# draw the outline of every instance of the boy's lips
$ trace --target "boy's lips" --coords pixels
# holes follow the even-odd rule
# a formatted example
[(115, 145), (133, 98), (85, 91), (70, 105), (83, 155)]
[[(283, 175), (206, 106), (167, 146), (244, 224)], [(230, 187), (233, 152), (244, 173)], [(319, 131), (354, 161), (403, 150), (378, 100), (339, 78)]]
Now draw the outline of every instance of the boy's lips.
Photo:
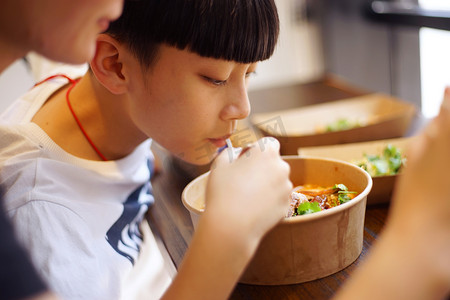
[(227, 139), (232, 135), (228, 135), (218, 138), (209, 138), (208, 141), (218, 148), (224, 147), (226, 144), (226, 139)]

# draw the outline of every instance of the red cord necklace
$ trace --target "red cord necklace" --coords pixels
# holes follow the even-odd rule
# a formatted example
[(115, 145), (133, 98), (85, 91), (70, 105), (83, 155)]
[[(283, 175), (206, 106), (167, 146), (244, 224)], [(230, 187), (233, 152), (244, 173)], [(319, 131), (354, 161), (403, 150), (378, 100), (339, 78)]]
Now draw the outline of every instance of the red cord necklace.
[(58, 74), (49, 77), (35, 84), (35, 86), (36, 86), (42, 83), (57, 77), (62, 77), (67, 79), (71, 85), (68, 89), (66, 93), (66, 101), (68, 105), (69, 109), (80, 129), (83, 134), (93, 149), (99, 156), (103, 161), (108, 161), (108, 160), (99, 150), (91, 139), (82, 125), (79, 119), (75, 113), (71, 105), (69, 95), (71, 91), (74, 87), (79, 81), (81, 79), (75, 79), (75, 80), (63, 74)]

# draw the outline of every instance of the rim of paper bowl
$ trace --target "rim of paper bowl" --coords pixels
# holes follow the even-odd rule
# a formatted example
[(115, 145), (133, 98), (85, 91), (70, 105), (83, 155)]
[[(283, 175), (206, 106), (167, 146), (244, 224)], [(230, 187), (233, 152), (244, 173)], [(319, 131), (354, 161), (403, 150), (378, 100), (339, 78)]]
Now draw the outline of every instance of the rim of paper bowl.
[[(354, 169), (361, 173), (367, 180), (367, 184), (364, 190), (357, 196), (351, 200), (338, 206), (325, 210), (309, 214), (284, 218), (280, 223), (285, 223), (300, 222), (312, 220), (335, 214), (348, 209), (353, 206), (360, 202), (363, 198), (368, 196), (372, 188), (373, 182), (372, 178), (368, 172), (357, 166), (348, 162), (342, 160), (330, 158), (316, 157), (312, 156), (304, 157), (300, 157), (293, 155), (282, 156), (283, 160), (288, 159), (316, 160), (327, 161), (342, 164)], [(195, 184), (201, 180), (205, 177), (209, 175), (210, 170), (191, 181), (184, 189), (182, 193), (182, 199), (183, 205), (190, 211), (188, 212), (194, 213), (200, 216), (204, 211), (196, 208), (186, 201), (186, 196), (187, 192), (191, 186)]]

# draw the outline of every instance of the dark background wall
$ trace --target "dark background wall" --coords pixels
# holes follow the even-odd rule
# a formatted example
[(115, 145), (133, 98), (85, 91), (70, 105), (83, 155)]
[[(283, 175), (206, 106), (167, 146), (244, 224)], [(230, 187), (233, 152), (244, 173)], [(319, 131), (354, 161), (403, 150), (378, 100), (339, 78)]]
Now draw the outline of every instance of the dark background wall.
[(415, 27), (397, 26), (376, 22), (367, 17), (364, 12), (371, 1), (365, 0), (309, 0), (309, 10), (310, 18), (320, 23), (323, 47), (325, 70), (341, 77), (358, 86), (372, 91), (388, 93), (414, 103), (419, 107), (421, 102), (420, 75), (419, 29)]

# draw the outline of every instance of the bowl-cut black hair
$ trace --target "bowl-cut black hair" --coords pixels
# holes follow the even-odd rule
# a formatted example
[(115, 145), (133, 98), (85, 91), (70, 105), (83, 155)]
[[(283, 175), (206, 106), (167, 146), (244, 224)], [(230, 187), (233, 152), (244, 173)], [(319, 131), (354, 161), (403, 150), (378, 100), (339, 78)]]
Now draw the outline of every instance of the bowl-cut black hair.
[(274, 52), (279, 33), (279, 22), (277, 10), (274, 0), (126, 0), (121, 18), (111, 23), (106, 33), (112, 36), (120, 42), (127, 45), (131, 51), (144, 66), (150, 66), (154, 60), (160, 44), (165, 44), (182, 50), (186, 49), (201, 56), (243, 63), (251, 63), (268, 59)]

